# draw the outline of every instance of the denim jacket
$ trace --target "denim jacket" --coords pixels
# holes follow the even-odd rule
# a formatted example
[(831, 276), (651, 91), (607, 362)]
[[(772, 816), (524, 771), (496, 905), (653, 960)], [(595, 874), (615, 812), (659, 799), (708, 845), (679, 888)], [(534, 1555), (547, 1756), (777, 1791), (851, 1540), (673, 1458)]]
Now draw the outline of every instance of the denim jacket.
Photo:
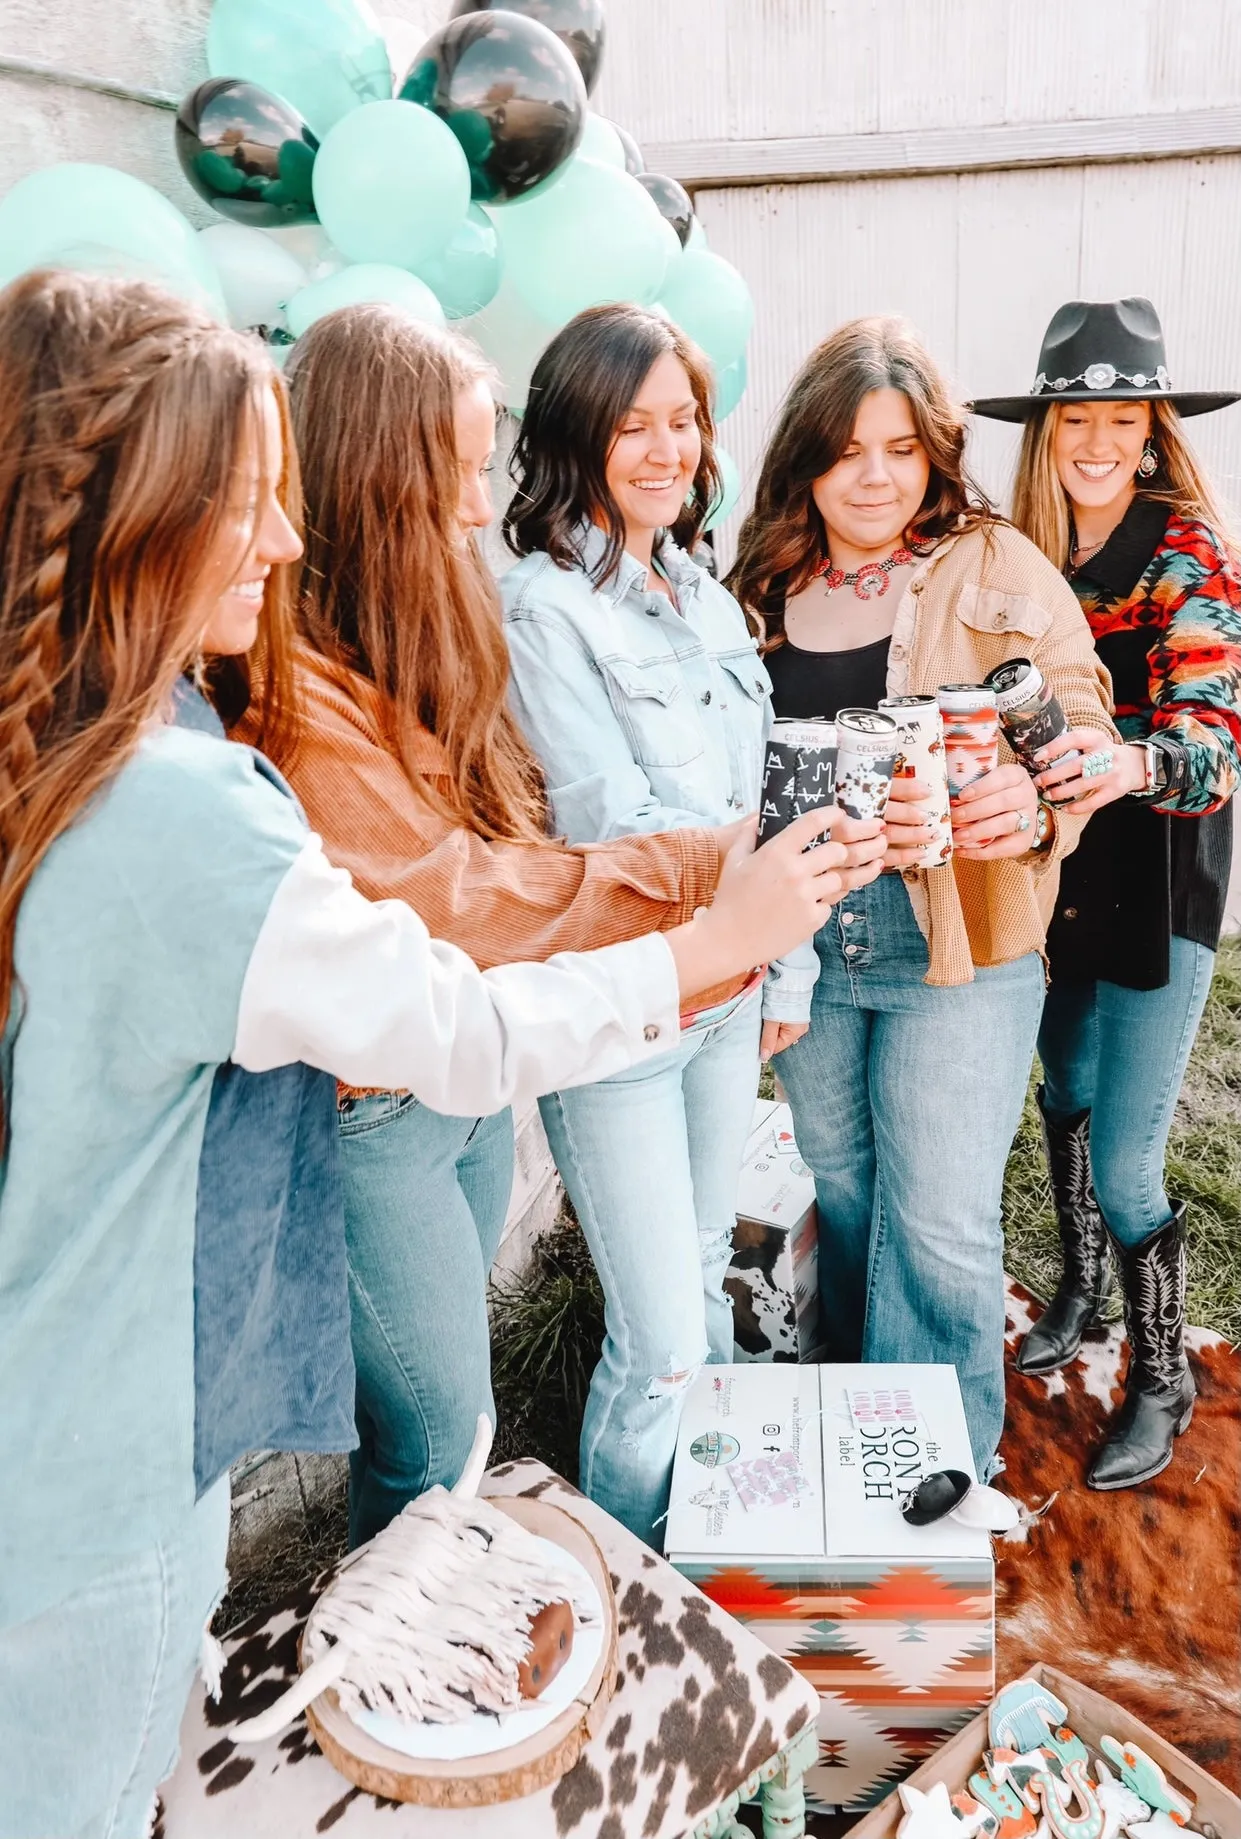
[[(765, 743), (771, 727), (771, 682), (738, 605), (730, 593), (666, 538), (657, 560), (676, 598), (646, 589), (646, 566), (625, 552), (613, 576), (596, 588), (589, 575), (605, 551), (602, 532), (584, 526), (580, 538), (581, 567), (563, 570), (543, 551), (525, 556), (501, 581), (511, 662), (513, 709), (545, 772), (554, 829), (572, 844), (606, 840), (620, 835), (731, 821), (759, 808)], [(763, 1012), (778, 1019), (805, 1019), (817, 968), (812, 943), (769, 971)]]

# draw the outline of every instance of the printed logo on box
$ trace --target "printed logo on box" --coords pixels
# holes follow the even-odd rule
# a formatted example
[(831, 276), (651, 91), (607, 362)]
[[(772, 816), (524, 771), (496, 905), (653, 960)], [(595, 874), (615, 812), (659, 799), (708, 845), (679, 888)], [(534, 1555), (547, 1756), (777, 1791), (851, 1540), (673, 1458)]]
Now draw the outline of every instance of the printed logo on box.
[(740, 1454), (740, 1444), (734, 1436), (718, 1431), (707, 1431), (698, 1436), (690, 1443), (690, 1453), (695, 1461), (708, 1468), (727, 1465)]

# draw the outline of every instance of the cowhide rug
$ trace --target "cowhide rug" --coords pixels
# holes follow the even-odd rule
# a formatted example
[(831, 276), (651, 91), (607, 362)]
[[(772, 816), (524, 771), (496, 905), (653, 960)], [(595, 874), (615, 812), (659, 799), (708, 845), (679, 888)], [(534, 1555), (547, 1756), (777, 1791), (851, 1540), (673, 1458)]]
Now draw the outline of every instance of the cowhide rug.
[[(1191, 1329), (1188, 1339), (1199, 1395), (1191, 1428), (1177, 1442), (1172, 1464), (1152, 1482), (1131, 1490), (1097, 1493), (1085, 1488), (1085, 1467), (1119, 1401), (1126, 1353), (1120, 1327), (1091, 1332), (1079, 1360), (1061, 1372), (1038, 1380), (1009, 1369), (1003, 1488), (1032, 1507), (1056, 1495), (1048, 1512), (1022, 1536), (997, 1542), (997, 1676), (1002, 1683), (1041, 1658), (1119, 1702), (1236, 1792), (1241, 1788), (1241, 1355), (1220, 1336)], [(1020, 1286), (1009, 1284), (1009, 1359), (1040, 1307)]]

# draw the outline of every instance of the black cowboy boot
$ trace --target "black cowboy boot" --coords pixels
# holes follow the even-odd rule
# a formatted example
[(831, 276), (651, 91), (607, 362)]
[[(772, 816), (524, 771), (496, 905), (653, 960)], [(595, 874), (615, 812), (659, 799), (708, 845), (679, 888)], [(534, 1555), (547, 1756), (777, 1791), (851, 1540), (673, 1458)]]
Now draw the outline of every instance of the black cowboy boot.
[(1128, 1249), (1113, 1242), (1121, 1273), (1130, 1356), (1125, 1397), (1111, 1433), (1086, 1478), (1091, 1489), (1110, 1490), (1136, 1485), (1159, 1474), (1171, 1460), (1174, 1438), (1187, 1428), (1193, 1415), (1195, 1387), (1184, 1349), (1186, 1269), (1184, 1238), (1185, 1204), (1177, 1203), (1169, 1223)]
[(1090, 1110), (1084, 1110), (1063, 1121), (1050, 1118), (1043, 1107), (1044, 1090), (1040, 1087), (1037, 1095), (1063, 1252), (1063, 1272), (1054, 1296), (1023, 1341), (1015, 1360), (1016, 1369), (1029, 1375), (1045, 1374), (1064, 1366), (1077, 1356), (1084, 1331), (1095, 1322), (1107, 1292), (1109, 1275), (1108, 1236), (1099, 1211), (1092, 1182), (1089, 1141)]

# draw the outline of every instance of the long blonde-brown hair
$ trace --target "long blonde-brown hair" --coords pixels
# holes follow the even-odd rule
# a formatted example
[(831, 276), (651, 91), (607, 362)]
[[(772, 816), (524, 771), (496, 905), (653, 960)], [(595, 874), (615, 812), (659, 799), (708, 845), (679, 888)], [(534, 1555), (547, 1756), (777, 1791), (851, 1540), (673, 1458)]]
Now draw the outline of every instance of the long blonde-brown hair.
[[(169, 708), (174, 682), (196, 655), (207, 616), (201, 571), (222, 537), (244, 436), (258, 429), (263, 391), (279, 388), (262, 346), (147, 284), (65, 272), (35, 272), (0, 293), (0, 1026), (11, 1013), (15, 924), (23, 893), (50, 846), (126, 763), (146, 725)], [(267, 661), (273, 703), (279, 702), (278, 659)]]
[(736, 560), (726, 581), (768, 650), (784, 642), (784, 602), (804, 589), (827, 558), (826, 530), (812, 494), (815, 481), (835, 465), (848, 446), (863, 397), (878, 389), (893, 388), (907, 397), (917, 432), (931, 465), (924, 499), (906, 534), (907, 540), (935, 541), (949, 532), (992, 523), (995, 515), (964, 466), (965, 415), (952, 401), (946, 382), (910, 324), (897, 317), (867, 317), (844, 323), (811, 353), (790, 388), (763, 460), (753, 508), (742, 525)]
[[(507, 707), (509, 666), (496, 587), (476, 542), (459, 522), (460, 469), (453, 418), (459, 393), (490, 375), (482, 358), (459, 337), (429, 329), (390, 307), (375, 305), (341, 309), (317, 321), (300, 341), (287, 369), (306, 506), (306, 544), (297, 619), (304, 639), (332, 665), (362, 673), (385, 698), (386, 740), (402, 758), (412, 785), (442, 815), (488, 840), (545, 841), (541, 780), (533, 757)], [(448, 786), (428, 778), (415, 764), (419, 728), (435, 734), (448, 756)]]
[[(1034, 412), (1025, 423), (1014, 480), (1012, 522), (1060, 569), (1069, 561), (1071, 507), (1054, 462), (1054, 436), (1063, 405), (1052, 402)], [(1230, 519), (1186, 437), (1183, 422), (1171, 404), (1151, 398), (1151, 434), (1160, 464), (1149, 480), (1136, 479), (1137, 494), (1166, 503), (1177, 515), (1205, 523), (1236, 558), (1237, 543)]]

